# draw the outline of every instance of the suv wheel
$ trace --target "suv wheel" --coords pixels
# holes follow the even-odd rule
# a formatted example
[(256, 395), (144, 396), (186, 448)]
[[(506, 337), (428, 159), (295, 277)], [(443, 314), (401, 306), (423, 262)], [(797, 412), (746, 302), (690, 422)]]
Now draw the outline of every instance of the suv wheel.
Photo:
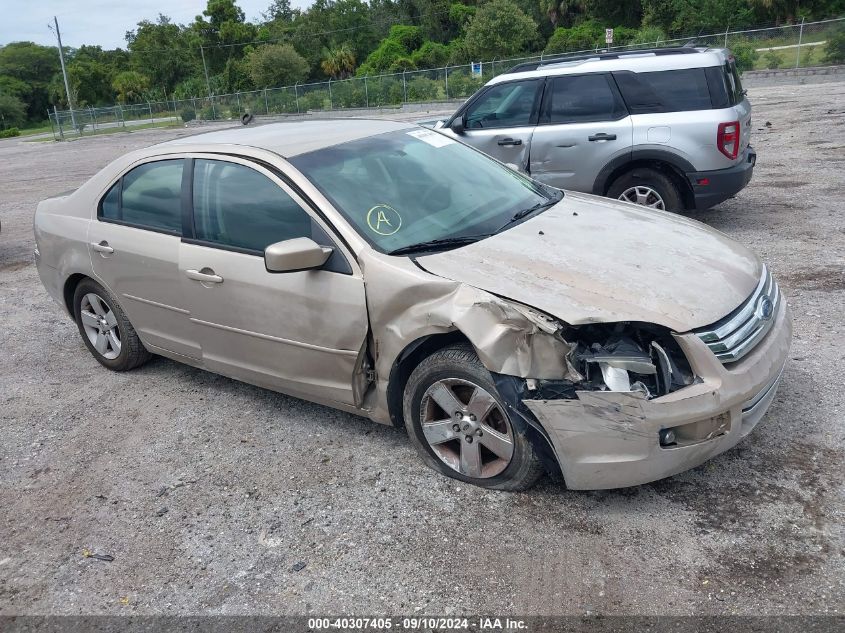
[(671, 178), (657, 170), (645, 168), (637, 168), (617, 178), (611, 185), (607, 193), (607, 197), (623, 200), (651, 208), (676, 212), (684, 209), (680, 193)]
[(545, 471), (523, 429), (513, 423), (488, 371), (479, 361), (473, 349), (468, 346), (455, 346), (438, 351), (421, 362), (410, 376), (404, 393), (403, 410), (408, 435), (424, 462), (430, 467), (450, 477), (490, 489), (514, 491), (528, 489)]
[(120, 306), (102, 286), (90, 279), (83, 279), (76, 288), (73, 302), (74, 316), (85, 345), (100, 364), (115, 371), (124, 371), (132, 369), (148, 361), (152, 356), (144, 347), (133, 327)]

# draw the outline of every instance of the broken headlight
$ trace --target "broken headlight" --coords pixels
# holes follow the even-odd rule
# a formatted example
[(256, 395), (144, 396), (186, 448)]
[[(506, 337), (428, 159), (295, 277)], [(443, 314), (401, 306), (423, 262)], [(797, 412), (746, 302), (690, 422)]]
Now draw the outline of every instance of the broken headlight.
[(636, 392), (648, 398), (664, 395), (690, 384), (695, 380), (686, 358), (672, 335), (667, 329), (648, 324), (619, 323), (615, 324), (592, 325), (576, 328), (569, 332), (569, 341), (576, 345), (569, 356), (570, 364), (584, 376), (578, 389)]

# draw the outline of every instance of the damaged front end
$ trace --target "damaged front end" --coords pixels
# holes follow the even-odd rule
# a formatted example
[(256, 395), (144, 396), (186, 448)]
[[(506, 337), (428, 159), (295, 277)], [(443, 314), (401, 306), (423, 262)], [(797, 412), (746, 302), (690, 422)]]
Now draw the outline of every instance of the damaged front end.
[[(550, 473), (556, 471), (558, 466), (553, 441), (533, 411), (532, 401), (574, 401), (573, 406), (581, 404), (581, 396), (588, 392), (615, 394), (637, 400), (648, 400), (672, 393), (694, 383), (696, 378), (683, 352), (668, 329), (649, 324), (633, 323), (595, 324), (577, 327), (567, 327), (554, 320), (546, 320), (547, 331), (569, 346), (570, 350), (566, 357), (567, 376), (560, 379), (524, 378), (497, 373), (493, 374), (498, 390), (507, 403), (511, 414), (517, 415), (532, 431), (528, 434)], [(674, 436), (666, 435), (660, 438), (662, 443), (674, 441)]]

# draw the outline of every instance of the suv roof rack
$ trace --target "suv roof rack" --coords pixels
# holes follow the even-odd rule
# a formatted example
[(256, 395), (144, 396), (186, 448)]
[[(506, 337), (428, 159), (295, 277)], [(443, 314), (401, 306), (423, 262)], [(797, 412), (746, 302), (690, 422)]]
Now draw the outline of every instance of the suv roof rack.
[(508, 70), (505, 74), (534, 71), (544, 66), (560, 63), (578, 61), (594, 60), (617, 59), (625, 56), (649, 54), (657, 55), (688, 54), (702, 52), (696, 48), (686, 46), (682, 47), (670, 47), (635, 49), (613, 52), (603, 52), (567, 55), (547, 58), (537, 62), (529, 62), (517, 65)]

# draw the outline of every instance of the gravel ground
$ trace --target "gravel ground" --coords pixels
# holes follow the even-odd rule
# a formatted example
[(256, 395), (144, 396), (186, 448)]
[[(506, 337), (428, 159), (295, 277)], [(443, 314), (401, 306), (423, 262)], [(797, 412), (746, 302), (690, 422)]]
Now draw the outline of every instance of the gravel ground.
[[(37, 201), (77, 186), (123, 152), (182, 134), (188, 130), (142, 131), (63, 143), (0, 142), (0, 614), (425, 614), (841, 614), (845, 608), (843, 466), (845, 263), (845, 178), (845, 83), (753, 88), (754, 139), (760, 160), (750, 187), (715, 210), (693, 215), (762, 253), (784, 288), (795, 315), (795, 340), (779, 393), (764, 423), (737, 448), (688, 473), (653, 484), (617, 491), (576, 493), (548, 480), (526, 493), (496, 493), (460, 484), (425, 469), (401, 431), (161, 359), (125, 375), (101, 369), (84, 347), (74, 325), (46, 295), (32, 262), (32, 217)], [(86, 556), (85, 551), (113, 556), (112, 562)]]

